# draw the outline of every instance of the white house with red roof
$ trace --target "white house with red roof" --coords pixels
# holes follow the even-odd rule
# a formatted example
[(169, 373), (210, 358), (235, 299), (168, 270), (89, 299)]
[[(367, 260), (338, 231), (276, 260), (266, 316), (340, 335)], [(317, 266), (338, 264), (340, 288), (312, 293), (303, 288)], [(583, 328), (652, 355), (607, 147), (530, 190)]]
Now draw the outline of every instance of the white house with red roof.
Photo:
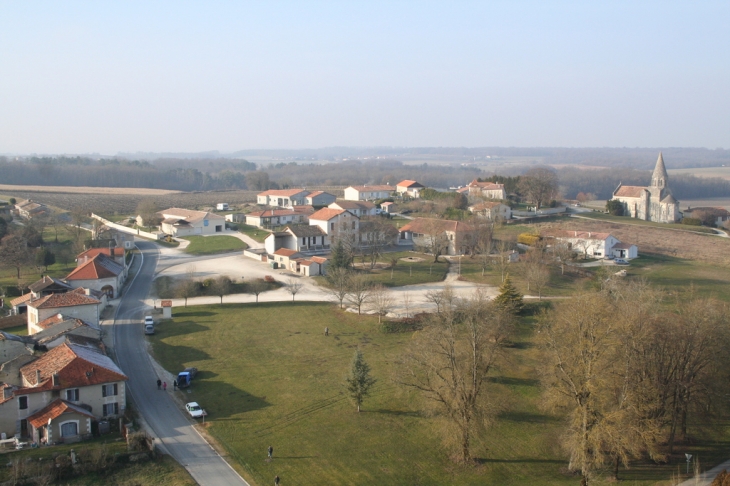
[(109, 299), (118, 297), (125, 280), (125, 266), (121, 264), (102, 253), (98, 253), (90, 258), (87, 256), (84, 263), (80, 263), (74, 270), (65, 277), (65, 281), (74, 288), (84, 288), (93, 289), (105, 293)]
[(285, 208), (293, 206), (310, 204), (306, 198), (311, 192), (301, 188), (296, 189), (268, 190), (257, 194), (257, 204), (262, 205), (283, 207)]
[(480, 182), (476, 179), (475, 179), (467, 185), (469, 196), (479, 196), (491, 199), (497, 199), (501, 200), (506, 199), (507, 195), (503, 184), (488, 182)]
[(412, 245), (421, 247), (428, 252), (438, 249), (442, 253), (450, 255), (458, 255), (470, 253), (476, 242), (476, 235), (473, 227), (465, 223), (458, 221), (427, 218), (415, 218), (399, 229), (398, 245)]
[(419, 198), (421, 190), (425, 189), (425, 186), (421, 184), (414, 180), (404, 180), (396, 184), (396, 192), (401, 196), (409, 196), (413, 198)]
[(70, 292), (59, 294), (52, 294), (33, 300), (28, 301), (27, 305), (28, 307), (28, 334), (34, 334), (44, 329), (38, 325), (45, 320), (59, 314), (71, 318), (78, 318), (93, 326), (98, 327), (100, 309), (102, 305), (102, 301), (90, 295), (90, 290), (79, 288)]
[(20, 368), (20, 386), (5, 386), (0, 401), (0, 431), (9, 436), (18, 435), (38, 443), (51, 443), (74, 442), (91, 435), (91, 421), (103, 418), (115, 418), (123, 414), (126, 401), (126, 391), (125, 384), (128, 379), (115, 363), (97, 346), (91, 343), (87, 345), (65, 343), (52, 349), (42, 356)]
[(553, 235), (556, 241), (566, 244), (577, 253), (581, 254), (585, 257), (601, 257), (612, 256), (618, 258), (624, 258), (629, 259), (638, 257), (638, 249), (636, 245), (623, 243), (609, 233), (601, 232), (591, 232), (571, 230), (557, 232)]
[(268, 209), (261, 211), (255, 211), (245, 215), (245, 220), (246, 224), (260, 228), (270, 229), (291, 224), (304, 224), (308, 223), (308, 216), (314, 212), (314, 210), (306, 211), (301, 211), (293, 209)]
[(377, 213), (377, 207), (372, 201), (356, 201), (340, 200), (334, 202), (327, 207), (331, 209), (339, 209), (346, 210), (359, 217), (370, 216), (375, 216)]

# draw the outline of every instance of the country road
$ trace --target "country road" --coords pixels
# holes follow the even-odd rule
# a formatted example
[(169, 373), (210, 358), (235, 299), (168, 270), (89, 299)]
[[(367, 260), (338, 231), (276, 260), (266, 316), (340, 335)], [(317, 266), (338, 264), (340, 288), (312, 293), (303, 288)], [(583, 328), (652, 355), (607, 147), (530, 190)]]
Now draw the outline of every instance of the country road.
[(147, 350), (143, 332), (142, 319), (148, 307), (144, 304), (156, 269), (158, 258), (157, 246), (149, 242), (138, 241), (137, 245), (143, 257), (142, 264), (134, 280), (119, 304), (114, 326), (114, 345), (118, 363), (129, 378), (128, 391), (132, 397), (136, 408), (172, 457), (186, 468), (199, 485), (208, 486), (249, 485), (213, 449), (193, 427), (191, 421), (172, 398), (171, 386), (165, 391), (158, 390), (155, 382), (157, 377)]

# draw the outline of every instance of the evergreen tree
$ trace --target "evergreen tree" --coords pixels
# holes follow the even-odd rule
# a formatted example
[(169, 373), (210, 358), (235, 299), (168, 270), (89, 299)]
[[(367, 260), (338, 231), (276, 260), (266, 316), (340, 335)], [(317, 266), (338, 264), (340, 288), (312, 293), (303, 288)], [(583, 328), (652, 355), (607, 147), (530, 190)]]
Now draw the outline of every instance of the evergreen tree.
[(612, 215), (619, 216), (624, 216), (624, 207), (622, 202), (618, 200), (613, 199), (607, 201), (605, 206), (606, 210)]
[(39, 267), (43, 267), (47, 272), (47, 267), (54, 264), (56, 262), (56, 258), (54, 253), (45, 248), (41, 248), (36, 251), (35, 257), (35, 264)]
[(362, 352), (358, 349), (355, 353), (352, 361), (350, 373), (346, 379), (346, 388), (357, 407), (358, 412), (360, 412), (362, 402), (369, 393), (370, 389), (378, 381), (370, 376), (370, 368), (363, 358)]
[(515, 314), (519, 314), (522, 310), (524, 306), (522, 294), (517, 289), (511, 282), (509, 274), (507, 274), (500, 288), (500, 294), (493, 300), (498, 306), (509, 309)]
[(351, 266), (353, 258), (352, 254), (340, 238), (338, 238), (332, 251), (329, 264), (329, 268), (333, 269), (340, 268), (348, 269)]

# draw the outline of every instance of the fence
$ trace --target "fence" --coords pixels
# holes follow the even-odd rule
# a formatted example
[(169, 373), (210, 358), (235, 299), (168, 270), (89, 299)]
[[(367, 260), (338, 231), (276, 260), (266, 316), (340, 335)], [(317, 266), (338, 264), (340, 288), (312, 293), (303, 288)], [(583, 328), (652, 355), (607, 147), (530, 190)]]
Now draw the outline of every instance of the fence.
[(109, 227), (125, 233), (140, 236), (151, 239), (155, 240), (159, 240), (164, 236), (163, 233), (151, 233), (128, 227), (114, 223), (92, 213), (91, 217), (103, 223)]

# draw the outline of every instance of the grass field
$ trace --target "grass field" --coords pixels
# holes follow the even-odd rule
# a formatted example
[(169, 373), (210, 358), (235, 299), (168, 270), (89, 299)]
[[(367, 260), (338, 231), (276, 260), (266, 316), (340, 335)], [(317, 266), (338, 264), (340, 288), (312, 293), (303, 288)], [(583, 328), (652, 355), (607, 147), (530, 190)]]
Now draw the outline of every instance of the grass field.
[[(492, 380), (490, 400), (509, 409), (499, 415), (487, 436), (475, 442), (474, 452), (480, 464), (469, 467), (454, 464), (439, 432), (443, 422), (424, 412), (418, 398), (402, 390), (391, 381), (396, 359), (413, 334), (385, 334), (380, 332), (376, 318), (341, 312), (330, 304), (299, 302), (190, 307), (179, 311), (172, 322), (160, 324), (159, 332), (151, 338), (155, 356), (169, 371), (195, 365), (200, 371), (190, 394), (184, 394), (184, 400), (196, 400), (208, 410), (205, 428), (237, 461), (232, 464), (256, 485), (268, 485), (276, 474), (282, 478), (282, 484), (409, 484), (522, 485), (526, 484), (577, 485), (578, 478), (563, 473), (568, 460), (557, 444), (562, 421), (540, 409), (541, 394), (536, 377), (537, 351), (532, 343), (533, 323), (529, 317), (522, 320), (505, 364)], [(360, 347), (378, 382), (371, 397), (366, 400), (359, 415), (343, 392), (343, 381), (355, 349)], [(620, 474), (628, 485), (649, 485), (670, 477), (680, 463), (679, 458), (665, 466), (640, 465)], [(698, 442), (677, 452), (699, 453), (705, 463), (725, 459), (730, 443), (722, 427), (716, 429), (712, 441)], [(274, 446), (274, 461), (266, 462), (266, 447)], [(325, 325), (330, 328), (330, 337), (322, 336)]]
[[(367, 273), (373, 283), (383, 285), (387, 287), (395, 287), (441, 281), (445, 278), (449, 265), (442, 257), (438, 263), (433, 263), (433, 256), (416, 252), (395, 252), (393, 253), (384, 253), (379, 259), (377, 268), (370, 270), (368, 257), (364, 263), (361, 257), (355, 258), (356, 268)], [(393, 270), (391, 279), (390, 260), (393, 258), (398, 259), (396, 266)], [(403, 260), (410, 257), (418, 261)]]
[(700, 168), (695, 168), (673, 169), (667, 170), (671, 177), (672, 174), (687, 174), (705, 178), (721, 178), (730, 180), (730, 167), (702, 167)]
[(255, 240), (255, 241), (263, 243), (265, 239), (271, 232), (246, 224), (240, 223), (237, 224), (239, 232), (247, 235)]
[(629, 225), (644, 226), (666, 229), (673, 229), (677, 230), (711, 234), (715, 234), (714, 229), (698, 226), (694, 226), (679, 224), (671, 224), (646, 221), (634, 218), (615, 216), (600, 212), (591, 212), (589, 213), (581, 213), (579, 217), (584, 218), (625, 224)]
[(190, 244), (185, 248), (185, 252), (197, 255), (205, 255), (229, 252), (240, 251), (248, 247), (245, 243), (236, 237), (225, 235), (215, 236), (189, 236), (181, 239), (190, 240)]

